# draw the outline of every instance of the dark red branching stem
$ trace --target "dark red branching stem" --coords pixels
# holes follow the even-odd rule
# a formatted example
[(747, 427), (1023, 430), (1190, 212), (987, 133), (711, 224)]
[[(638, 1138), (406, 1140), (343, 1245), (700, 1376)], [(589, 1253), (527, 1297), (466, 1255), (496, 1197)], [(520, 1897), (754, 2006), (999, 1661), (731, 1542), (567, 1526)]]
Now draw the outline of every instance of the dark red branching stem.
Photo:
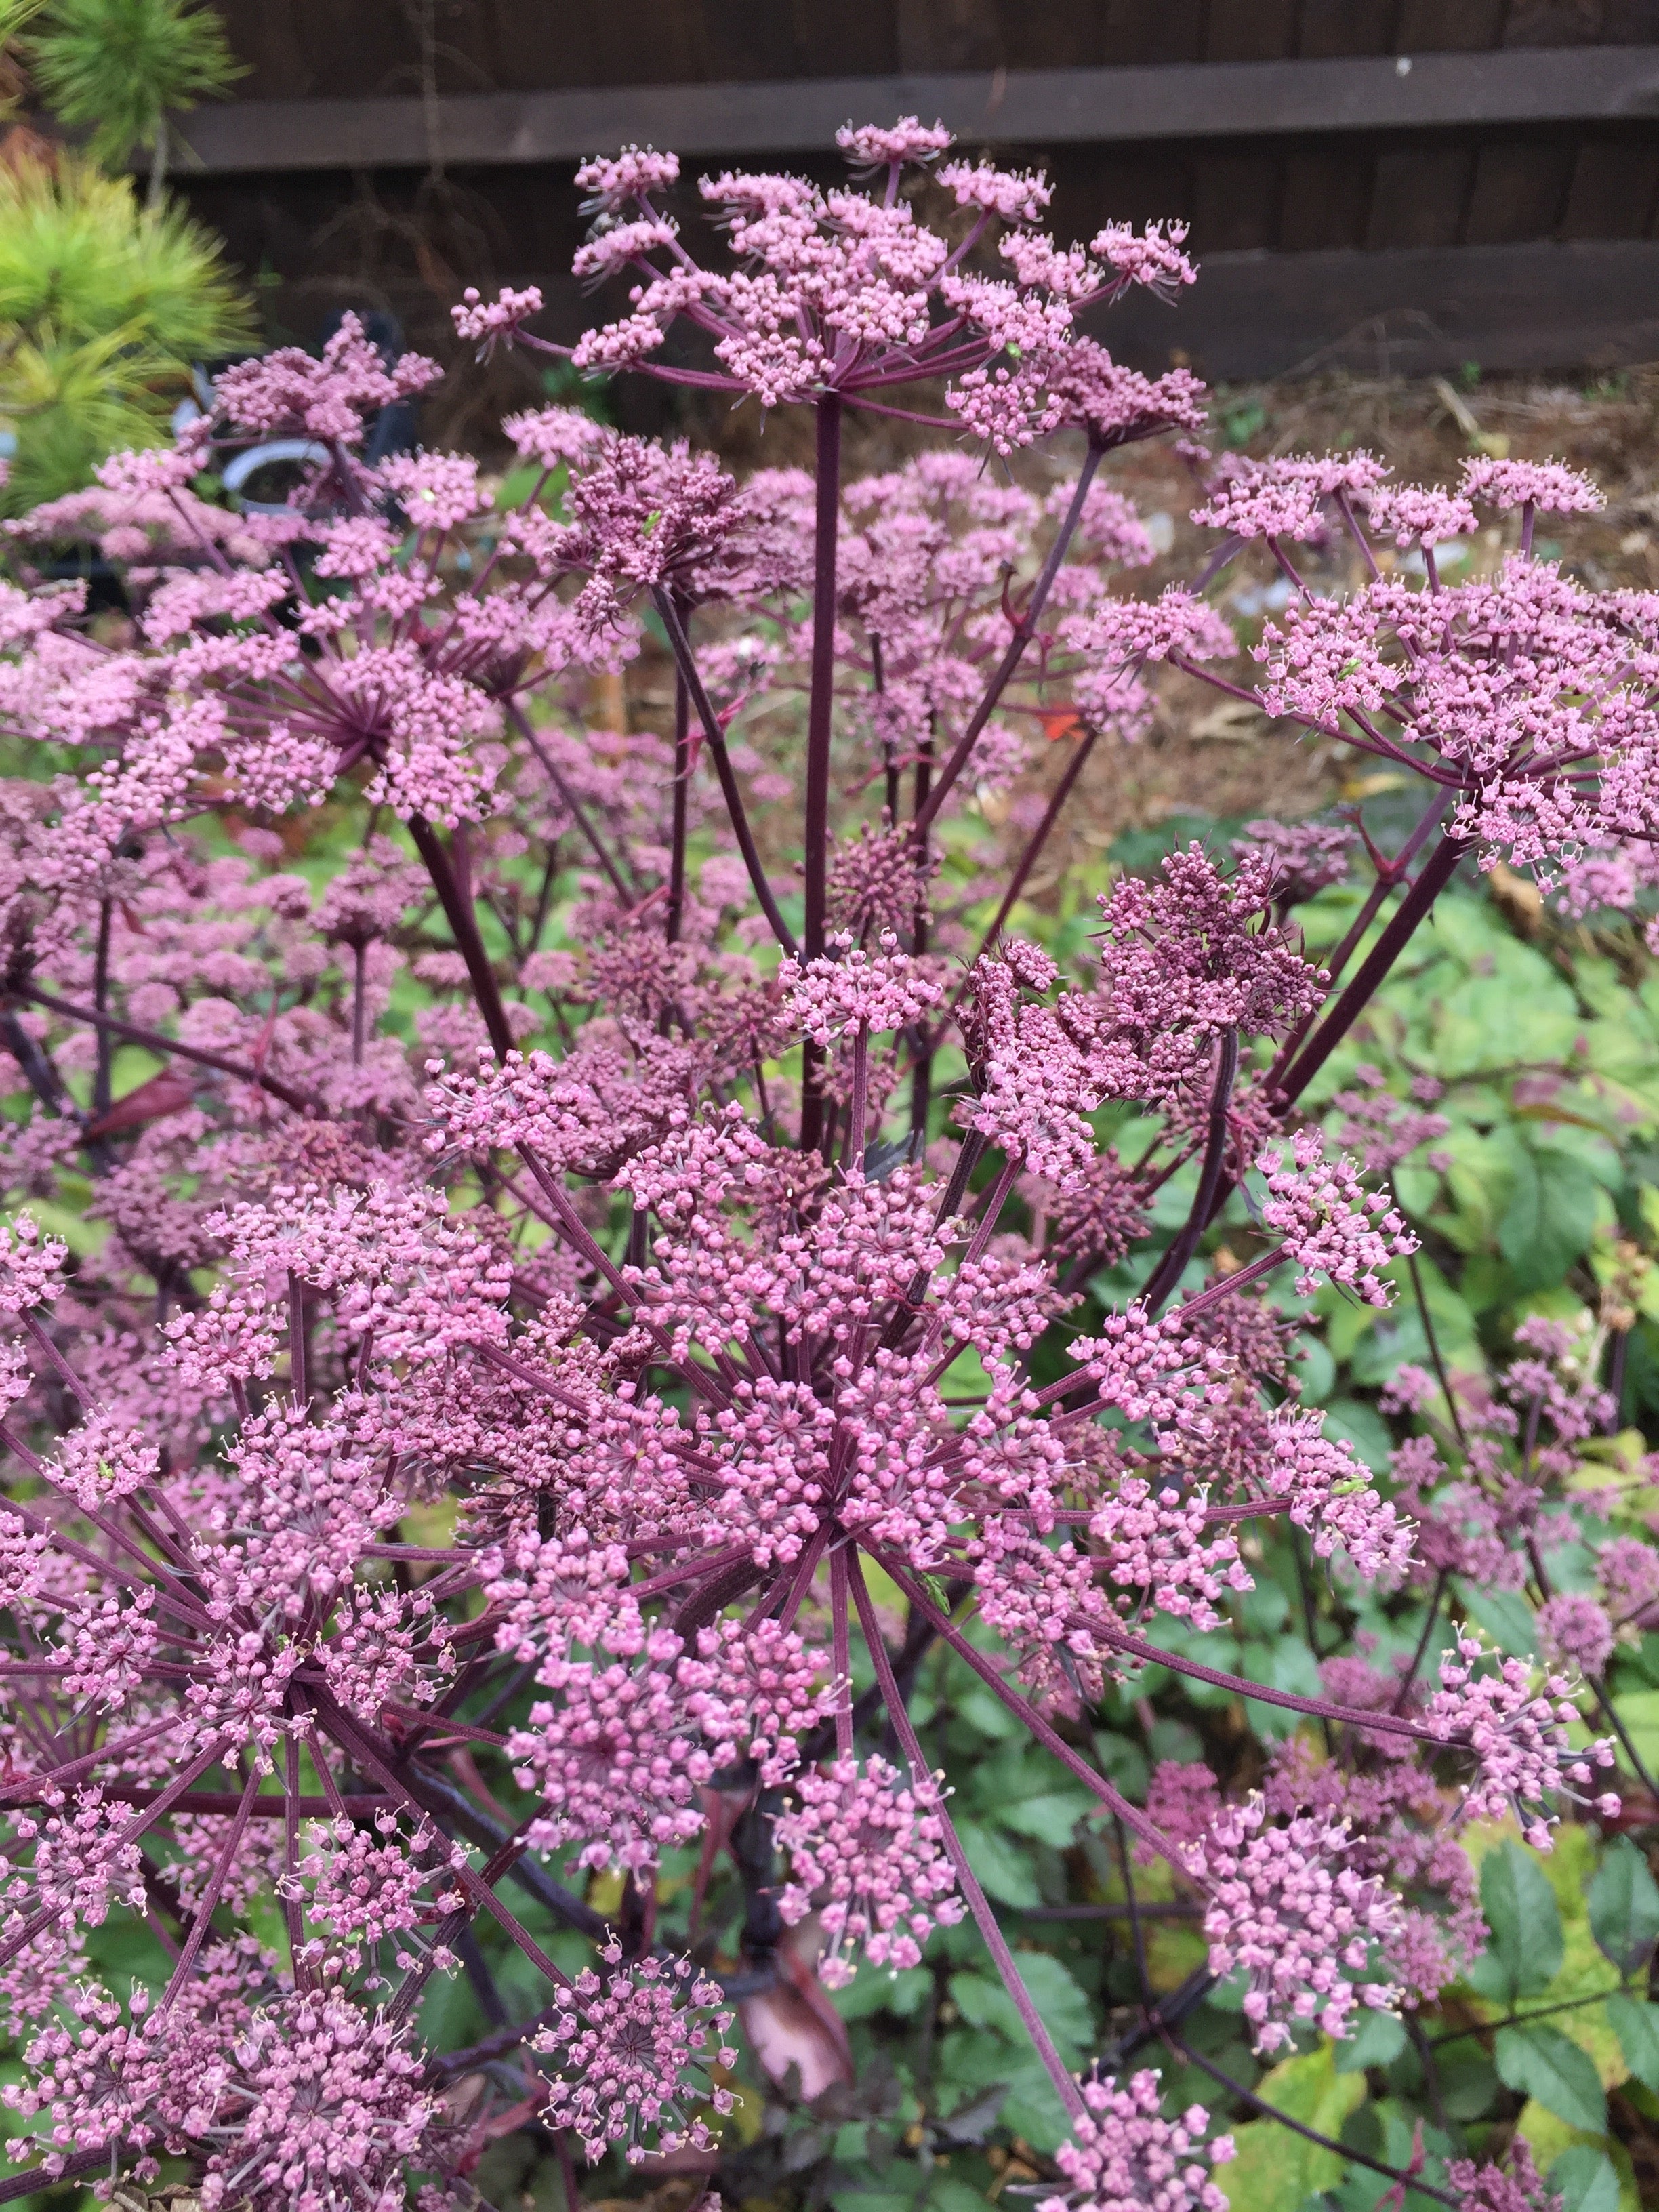
[(685, 894), (689, 805), (690, 698), (685, 676), (677, 659), (675, 667), (674, 750), (670, 876), (665, 920), (665, 939), (670, 945), (679, 942)]
[(367, 939), (360, 939), (353, 947), (352, 1048), (353, 1067), (362, 1067), (364, 1059), (367, 1040)]
[(289, 1085), (264, 1070), (198, 1047), (188, 1045), (162, 1033), (92, 1008), (81, 1007), (32, 986), (15, 987), (13, 996), (70, 1020), (88, 1024), (104, 1034), (134, 1042), (161, 1056), (172, 1055), (223, 1073), (262, 1090), (299, 1113), (322, 1115), (327, 1111), (320, 1097)]
[(1145, 1297), (1148, 1313), (1156, 1316), (1176, 1290), (1209, 1220), (1221, 1185), (1229, 1136), (1229, 1110), (1239, 1062), (1239, 1038), (1237, 1028), (1229, 1027), (1221, 1032), (1203, 1161), (1198, 1187), (1188, 1215), (1147, 1283)]
[(965, 769), (975, 747), (1006, 688), (1018, 670), (1080, 520), (1087, 494), (1103, 455), (1091, 443), (1085, 456), (1070, 505), (1001, 661), (963, 733), (944, 764), (925, 805), (920, 809), (913, 825), (913, 835), (920, 842)]
[(188, 1975), (210, 1931), (212, 1917), (239, 1850), (250, 1814), (252, 1801), (258, 1791), (260, 1778), (257, 1767), (249, 1775), (228, 1833), (218, 1854), (210, 1881), (198, 1905), (187, 1941), (157, 2008), (164, 2012), (172, 2003)]
[(1133, 1806), (1072, 1747), (951, 1622), (896, 1559), (872, 1548), (872, 1555), (933, 1630), (963, 1659), (1040, 1741), (1146, 1844), (1185, 1873), (1170, 1844), (1142, 1810)]
[(432, 823), (416, 814), (409, 821), (410, 833), (438, 895), (457, 946), (465, 963), (479, 1011), (498, 1059), (504, 1060), (515, 1045), (495, 975), (480, 933), (471, 902), (464, 895), (450, 858)]
[(783, 918), (765, 873), (725, 743), (724, 732), (695, 665), (684, 629), (669, 591), (660, 587), (653, 592), (653, 601), (663, 621), (677, 664), (699, 718), (738, 847), (758, 902), (779, 944), (792, 956), (799, 950), (794, 936)]
[[(838, 394), (825, 392), (816, 404), (816, 484), (813, 621), (805, 763), (803, 941), (807, 959), (821, 957), (824, 952), (830, 845), (829, 805), (833, 728), (842, 403)], [(818, 1150), (824, 1139), (823, 1087), (825, 1068), (823, 1049), (809, 1038), (803, 1042), (799, 1143), (802, 1152)]]
[(1412, 937), (1473, 847), (1469, 840), (1446, 835), (1424, 863), (1406, 896), (1334, 1006), (1285, 1073), (1279, 1088), (1286, 1108), (1294, 1103), (1364, 1011)]
[[(106, 896), (100, 902), (94, 970), (94, 1006), (100, 1016), (107, 1012), (112, 902)], [(99, 1025), (96, 1036), (96, 1059), (93, 1089), (92, 1109), (94, 1118), (107, 1113), (112, 1103), (112, 1035), (106, 1025)]]
[(630, 905), (638, 896), (600, 836), (591, 818), (520, 707), (509, 701), (507, 710), (510, 720), (532, 751), (563, 805), (592, 850), (619, 899)]
[(1055, 787), (1042, 818), (1021, 854), (995, 915), (981, 939), (978, 954), (982, 955), (994, 945), (1048, 842), (1057, 820), (1097, 741), (1099, 732), (1091, 727), (1073, 745), (1072, 756)]
[[(1431, 1359), (1448, 1408), (1449, 1417), (1461, 1449), (1468, 1451), (1468, 1440), (1457, 1398), (1453, 1389), (1428, 1304), (1425, 1285), (1415, 1248), (1407, 1252), (1409, 1277)], [(1398, 1201), (1391, 1175), (1389, 1181), (1391, 1192)]]
[(805, 813), (805, 953), (810, 960), (824, 952), (830, 838), (829, 808), (836, 659), (836, 573), (839, 522), (842, 402), (837, 393), (825, 392), (816, 403), (816, 481), (813, 626), (806, 744)]
[(849, 1588), (848, 1563), (850, 1546), (846, 1541), (836, 1546), (830, 1556), (833, 1654), (832, 1657), (836, 1753), (838, 1760), (850, 1759), (854, 1753), (848, 1602)]
[[(957, 1872), (958, 1882), (1009, 1995), (1056, 2090), (1074, 2123), (1087, 2115), (1077, 2081), (1061, 2059), (1018, 1972), (1016, 1962), (963, 1850), (941, 1798), (938, 1805), (945, 1845)], [(920, 1795), (938, 1791), (910, 1720), (855, 1553), (845, 1547), (853, 1595), (890, 1721), (911, 1772), (913, 1789)]]

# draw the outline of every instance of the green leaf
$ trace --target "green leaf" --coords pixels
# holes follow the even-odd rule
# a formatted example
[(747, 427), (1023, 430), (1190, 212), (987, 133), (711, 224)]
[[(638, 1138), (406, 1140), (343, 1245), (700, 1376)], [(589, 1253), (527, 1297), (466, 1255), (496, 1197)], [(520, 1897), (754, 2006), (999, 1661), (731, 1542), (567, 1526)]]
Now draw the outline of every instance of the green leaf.
[(1620, 2045), (1632, 2074), (1647, 2087), (1659, 2093), (1659, 2007), (1622, 1993), (1609, 1995), (1605, 2002), (1605, 2011), (1618, 2036)]
[(1480, 1877), (1482, 1909), (1490, 1933), (1489, 1948), (1468, 1970), (1467, 1979), (1480, 1994), (1507, 2006), (1544, 1990), (1560, 1969), (1565, 1944), (1559, 1910), (1550, 1883), (1534, 1855), (1511, 1838), (1486, 1855)]
[(1386, 1473), (1395, 1443), (1387, 1424), (1374, 1407), (1357, 1399), (1344, 1397), (1331, 1402), (1325, 1409), (1323, 1435), (1333, 1441), (1349, 1443), (1362, 1462), (1376, 1473)]
[(1659, 1892), (1644, 1857), (1627, 1838), (1618, 1838), (1609, 1847), (1587, 1892), (1589, 1922), (1598, 1946), (1623, 1975), (1633, 1975), (1645, 1963), (1659, 1937)]
[(1582, 1162), (1556, 1152), (1534, 1152), (1518, 1146), (1515, 1154), (1516, 1180), (1510, 1203), (1498, 1227), (1498, 1245), (1523, 1291), (1557, 1285), (1590, 1243), (1597, 1216), (1597, 1184)]
[(1564, 2152), (1550, 2169), (1547, 2185), (1562, 2198), (1562, 2212), (1618, 2212), (1620, 2189), (1618, 2175), (1607, 2154), (1590, 2145), (1576, 2145)]
[(1021, 1909), (1039, 1905), (1042, 1900), (1030, 1862), (1030, 1853), (1023, 1853), (999, 1832), (968, 1818), (959, 1818), (956, 1825), (969, 1864), (988, 1893), (1000, 1902)]
[(1607, 2100), (1595, 2063), (1586, 2052), (1558, 2030), (1542, 2022), (1523, 2027), (1505, 2027), (1497, 2033), (1494, 2055), (1498, 2075), (1516, 2093), (1532, 2097), (1548, 2112), (1573, 2126), (1597, 2135), (1606, 2134)]
[[(1275, 2118), (1265, 2118), (1234, 2130), (1236, 2158), (1216, 2170), (1215, 2179), (1234, 2212), (1298, 2212), (1307, 2197), (1339, 2185), (1346, 2162), (1340, 2154), (1289, 2133)], [(1345, 2122), (1365, 2097), (1364, 2077), (1336, 2074), (1333, 2047), (1327, 2042), (1313, 2053), (1280, 2063), (1258, 2083), (1256, 2094), (1268, 2105), (1332, 2139), (1340, 2139)]]
[(932, 1987), (933, 1977), (927, 1967), (920, 1966), (891, 1973), (867, 1968), (858, 1974), (853, 1982), (833, 1993), (832, 2000), (842, 2018), (852, 2021), (884, 2013), (899, 2018), (913, 2017), (925, 2001)]
[(1461, 1582), (1456, 1585), (1460, 1603), (1470, 1618), (1492, 1638), (1504, 1654), (1526, 1658), (1536, 1655), (1534, 1615), (1525, 1598), (1518, 1592), (1486, 1589)]
[[(1089, 1999), (1060, 1960), (1047, 1953), (1023, 1950), (1014, 1954), (1020, 1976), (1036, 2008), (1063, 2057), (1077, 2058), (1094, 2039), (1094, 2019)], [(1010, 1995), (1000, 1979), (992, 1974), (963, 1971), (951, 1977), (949, 1995), (964, 2020), (978, 2030), (991, 2030), (1023, 2053), (1030, 2048), (1024, 2027)]]
[(1336, 2045), (1335, 2069), (1339, 2075), (1364, 2072), (1370, 2066), (1387, 2066), (1406, 2048), (1407, 2036), (1403, 2021), (1395, 2014), (1378, 2011), (1366, 2011), (1352, 2037)]
[(1100, 1801), (1080, 1791), (1054, 1791), (1022, 1798), (998, 1808), (994, 1814), (1000, 1826), (1063, 1850), (1070, 1845), (1077, 1823), (1094, 1809)]

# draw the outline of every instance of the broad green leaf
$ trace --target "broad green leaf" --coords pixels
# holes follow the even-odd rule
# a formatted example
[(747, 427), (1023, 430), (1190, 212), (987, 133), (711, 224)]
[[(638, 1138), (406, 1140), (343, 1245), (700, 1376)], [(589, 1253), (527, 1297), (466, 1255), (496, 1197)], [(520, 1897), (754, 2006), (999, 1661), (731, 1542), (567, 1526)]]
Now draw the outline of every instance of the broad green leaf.
[[(1346, 2165), (1340, 2155), (1293, 2135), (1272, 2118), (1261, 2118), (1235, 2130), (1236, 2159), (1216, 2170), (1215, 2179), (1233, 2212), (1300, 2212), (1305, 2198), (1338, 2185)], [(1336, 2074), (1334, 2048), (1327, 2042), (1312, 2053), (1280, 2063), (1257, 2084), (1256, 2094), (1268, 2105), (1333, 2139), (1340, 2139), (1345, 2121), (1365, 2098), (1364, 2075)]]
[(1643, 1690), (1626, 1693), (1614, 1699), (1615, 1711), (1632, 1739), (1638, 1756), (1651, 1769), (1659, 1760), (1659, 1690)]
[(1499, 2076), (1510, 2088), (1536, 2100), (1546, 2109), (1573, 2126), (1600, 2136), (1607, 2128), (1606, 2097), (1595, 2063), (1586, 2052), (1556, 2028), (1540, 2022), (1524, 2027), (1505, 2027), (1497, 2033), (1494, 2057)]
[(1438, 1072), (1449, 1078), (1506, 1071), (1520, 1061), (1558, 1063), (1567, 1056), (1583, 1024), (1567, 989), (1546, 972), (1543, 983), (1556, 985), (1556, 992), (1527, 990), (1524, 994), (1504, 988), (1489, 975), (1474, 975), (1446, 994), (1436, 1026), (1435, 1054)]
[(1063, 1850), (1070, 1844), (1076, 1825), (1096, 1808), (1100, 1801), (1080, 1791), (1043, 1792), (998, 1807), (994, 1816), (1000, 1826)]
[(1468, 1970), (1467, 1979), (1481, 1994), (1507, 2006), (1546, 1989), (1562, 1965), (1565, 1938), (1554, 1894), (1535, 1856), (1510, 1838), (1486, 1855), (1480, 1869), (1481, 1905), (1490, 1934), (1489, 1948)]
[(1407, 2034), (1403, 2022), (1397, 2015), (1385, 2012), (1366, 2011), (1352, 2037), (1336, 2045), (1335, 2068), (1339, 2075), (1361, 2072), (1371, 2066), (1387, 2066), (1406, 2048)]
[(1498, 1226), (1498, 1245), (1523, 1291), (1557, 1284), (1589, 1244), (1596, 1224), (1598, 1185), (1581, 1161), (1555, 1151), (1534, 1152), (1518, 1147), (1516, 1156), (1516, 1180), (1510, 1202)]
[(1589, 1917), (1597, 1944), (1623, 1975), (1632, 1975), (1644, 1964), (1659, 1939), (1659, 1886), (1655, 1883), (1644, 1857), (1628, 1838), (1620, 1837), (1611, 1844), (1588, 1890)]
[(927, 1967), (920, 1966), (890, 1973), (866, 1966), (852, 1982), (832, 1994), (832, 2001), (844, 2020), (858, 2020), (884, 2013), (898, 2018), (911, 2018), (923, 2004), (933, 1984), (933, 1975)]
[[(906, 2199), (907, 2212), (985, 2212), (986, 2198), (983, 2191), (936, 2169), (928, 2181), (926, 2197), (919, 2201), (914, 2198)], [(1585, 2212), (1600, 2212), (1600, 2207), (1589, 2207)]]
[[(1062, 2056), (1074, 2059), (1092, 2039), (1094, 2028), (1092, 2010), (1088, 1999), (1060, 1960), (1049, 1954), (1026, 1950), (1015, 1953), (1015, 1961), (1031, 2000)], [(964, 2019), (975, 2027), (993, 2030), (1018, 2049), (1029, 2049), (1025, 2030), (1010, 1995), (1000, 1979), (992, 1974), (963, 1971), (951, 1977), (950, 1996)]]
[(1394, 1443), (1386, 1422), (1373, 1407), (1356, 1399), (1344, 1398), (1334, 1401), (1325, 1409), (1323, 1435), (1335, 1442), (1348, 1441), (1360, 1461), (1375, 1473), (1387, 1472)]
[(1457, 1585), (1458, 1597), (1464, 1610), (1493, 1640), (1504, 1654), (1522, 1657), (1534, 1656), (1536, 1649), (1533, 1613), (1524, 1597), (1518, 1592), (1492, 1589), (1461, 1582)]
[(1018, 1908), (1034, 1907), (1042, 1902), (1028, 1855), (995, 1830), (964, 1817), (956, 1821), (959, 1836), (971, 1868), (989, 1895), (1001, 1903)]
[(1605, 2012), (1613, 2027), (1631, 2073), (1650, 2090), (1659, 2091), (1659, 2007), (1620, 1992), (1606, 1999)]
[(1002, 2108), (1001, 2119), (1010, 2131), (1031, 2143), (1039, 2151), (1049, 2155), (1073, 2135), (1072, 2123), (1049, 2077), (1039, 2061), (1034, 2058), (1015, 2068), (1009, 2075), (1007, 2096)]
[(1576, 2148), (1588, 2148), (1609, 2157), (1620, 2183), (1620, 2212), (1647, 2212), (1638, 2191), (1627, 2149), (1615, 2138), (1599, 2138), (1590, 2133), (1571, 2127), (1531, 2100), (1523, 2109), (1516, 2125), (1516, 2133), (1528, 2142), (1540, 2174), (1550, 2175), (1565, 2153)]
[(1618, 2212), (1620, 2189), (1619, 2177), (1607, 2154), (1589, 2145), (1578, 2145), (1566, 2149), (1550, 2169), (1547, 2185), (1562, 2198), (1562, 2212)]

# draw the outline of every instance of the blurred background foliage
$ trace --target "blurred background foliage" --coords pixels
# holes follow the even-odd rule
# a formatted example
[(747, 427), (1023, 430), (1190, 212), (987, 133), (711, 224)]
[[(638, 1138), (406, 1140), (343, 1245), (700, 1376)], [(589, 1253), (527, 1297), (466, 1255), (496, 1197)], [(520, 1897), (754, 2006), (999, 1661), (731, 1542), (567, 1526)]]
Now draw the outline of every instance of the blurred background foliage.
[[(191, 368), (252, 349), (258, 339), (252, 309), (215, 236), (164, 193), (168, 116), (228, 86), (236, 71), (216, 15), (167, 0), (51, 0), (42, 8), (12, 3), (0, 9), (0, 86), (13, 107), (30, 87), (47, 96), (63, 121), (87, 134), (84, 151), (68, 151), (19, 125), (0, 143), (0, 425), (11, 447), (3, 511), (13, 514), (87, 484), (97, 464), (112, 452), (164, 440), (173, 408), (191, 392)], [(130, 178), (112, 173), (137, 148), (151, 152), (149, 196), (142, 204)]]

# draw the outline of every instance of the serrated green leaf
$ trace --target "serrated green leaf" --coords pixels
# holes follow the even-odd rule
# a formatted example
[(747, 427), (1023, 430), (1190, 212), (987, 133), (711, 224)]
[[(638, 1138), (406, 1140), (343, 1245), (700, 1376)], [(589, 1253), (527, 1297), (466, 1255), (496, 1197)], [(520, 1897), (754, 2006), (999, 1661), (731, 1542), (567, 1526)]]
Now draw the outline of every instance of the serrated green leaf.
[[(1060, 1960), (1047, 1953), (1024, 1950), (1015, 1953), (1016, 1963), (1030, 1998), (1063, 2057), (1079, 2057), (1094, 2037), (1094, 2020), (1090, 2001)], [(964, 2020), (977, 2029), (991, 2031), (1023, 2052), (1030, 2047), (1014, 2002), (1000, 1979), (991, 1974), (964, 1971), (951, 1977), (949, 1995)]]
[(1497, 2033), (1494, 2054), (1498, 2075), (1510, 2088), (1534, 2099), (1547, 2111), (1573, 2126), (1598, 2136), (1607, 2130), (1606, 2095), (1595, 2064), (1587, 2053), (1559, 2030), (1540, 2021), (1525, 2027), (1505, 2027)]
[(1659, 2092), (1659, 2007), (1622, 1993), (1615, 1993), (1606, 1999), (1605, 2011), (1618, 2036), (1620, 2047), (1632, 2074), (1647, 2087)]
[[(1333, 1441), (1348, 1441), (1362, 1462), (1376, 1473), (1386, 1473), (1395, 1443), (1387, 1424), (1374, 1407), (1357, 1399), (1345, 1397), (1334, 1401), (1325, 1408), (1323, 1434)], [(1360, 1309), (1367, 1319), (1370, 1318), (1370, 1309)]]
[(1659, 1892), (1644, 1857), (1628, 1838), (1620, 1837), (1610, 1844), (1601, 1865), (1588, 1887), (1587, 1898), (1589, 1922), (1598, 1946), (1623, 1975), (1633, 1975), (1645, 1963), (1659, 1938)]
[(1561, 1966), (1565, 1948), (1564, 1932), (1553, 1891), (1534, 1856), (1510, 1838), (1486, 1855), (1480, 1869), (1481, 1908), (1491, 1936), (1487, 1949), (1468, 1970), (1467, 1979), (1482, 1995), (1507, 2006), (1546, 1989)]
[[(1298, 2212), (1307, 2197), (1338, 2185), (1346, 2162), (1340, 2154), (1295, 2136), (1269, 2117), (1234, 2130), (1236, 2158), (1216, 2170), (1215, 2179), (1233, 2212)], [(1336, 2074), (1334, 2048), (1327, 2042), (1312, 2053), (1280, 2063), (1257, 2086), (1256, 2094), (1267, 2104), (1332, 2139), (1340, 2139), (1345, 2122), (1365, 2097), (1364, 2076)]]
[(956, 1823), (962, 1844), (973, 1870), (988, 1894), (1000, 1902), (1021, 1909), (1039, 1905), (1042, 1899), (1028, 1856), (996, 1830), (962, 1816)]
[(832, 1993), (832, 2001), (843, 2019), (852, 2021), (884, 2013), (897, 2018), (910, 2018), (920, 2009), (933, 1985), (933, 1975), (927, 1967), (920, 1966), (890, 1973), (866, 1966), (851, 1983)]

